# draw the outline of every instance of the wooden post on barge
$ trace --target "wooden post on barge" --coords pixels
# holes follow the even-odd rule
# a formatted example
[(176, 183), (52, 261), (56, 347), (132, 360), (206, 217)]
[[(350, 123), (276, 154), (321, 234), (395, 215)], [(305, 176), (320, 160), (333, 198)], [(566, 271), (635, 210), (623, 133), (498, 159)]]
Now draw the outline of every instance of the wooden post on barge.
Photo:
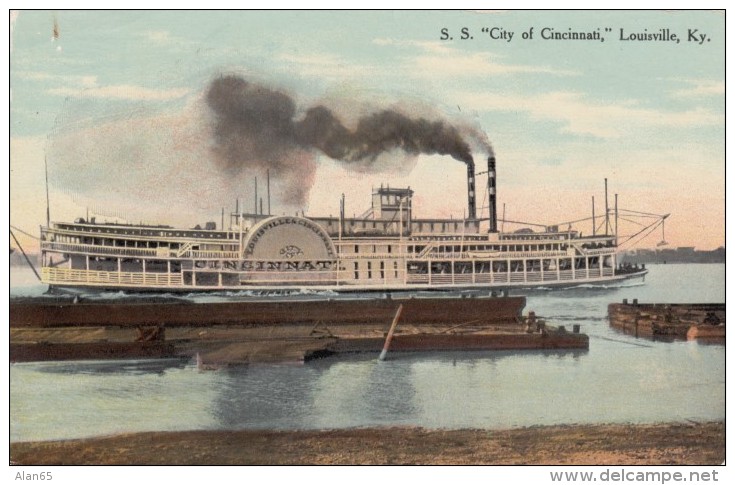
[(402, 303), (398, 308), (387, 336), (384, 345), (383, 349), (379, 357), (380, 362), (381, 361), (385, 360), (387, 353), (391, 343), (395, 328), (399, 320), (402, 311), (403, 305), (402, 307)]

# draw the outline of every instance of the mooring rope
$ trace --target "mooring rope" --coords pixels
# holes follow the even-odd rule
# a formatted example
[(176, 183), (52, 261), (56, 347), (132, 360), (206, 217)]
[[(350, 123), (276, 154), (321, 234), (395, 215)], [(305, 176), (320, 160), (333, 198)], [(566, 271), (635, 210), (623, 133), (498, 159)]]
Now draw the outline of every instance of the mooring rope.
[(40, 276), (31, 262), (15, 235), (12, 229), (10, 229), (10, 233), (21, 252), (25, 258), (26, 261), (35, 274), (39, 281), (42, 281)]

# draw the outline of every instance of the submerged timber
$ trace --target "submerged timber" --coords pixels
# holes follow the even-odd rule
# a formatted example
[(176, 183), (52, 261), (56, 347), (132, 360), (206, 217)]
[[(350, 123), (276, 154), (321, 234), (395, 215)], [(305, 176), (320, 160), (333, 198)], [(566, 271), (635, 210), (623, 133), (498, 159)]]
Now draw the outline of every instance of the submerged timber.
[(167, 226), (112, 224), (80, 219), (72, 223), (57, 222), (41, 229), (42, 281), (53, 288), (118, 289), (139, 291), (184, 292), (245, 290), (266, 291), (275, 290), (298, 291), (306, 288), (339, 292), (449, 290), (573, 285), (611, 282), (646, 274), (645, 269), (622, 267), (616, 264), (617, 236), (608, 233), (583, 237), (570, 227), (546, 226), (536, 231), (526, 228), (510, 233), (498, 232), (495, 187), (495, 158), (488, 158), (487, 183), (489, 218), (477, 218), (474, 165), (468, 165), (468, 216), (465, 220), (415, 218), (412, 202), (412, 189), (381, 187), (373, 192), (371, 208), (359, 217), (345, 218), (343, 198), (339, 217), (274, 216), (259, 211), (247, 215), (239, 211), (230, 214), (229, 229), (217, 229), (213, 221), (195, 229), (178, 229)]

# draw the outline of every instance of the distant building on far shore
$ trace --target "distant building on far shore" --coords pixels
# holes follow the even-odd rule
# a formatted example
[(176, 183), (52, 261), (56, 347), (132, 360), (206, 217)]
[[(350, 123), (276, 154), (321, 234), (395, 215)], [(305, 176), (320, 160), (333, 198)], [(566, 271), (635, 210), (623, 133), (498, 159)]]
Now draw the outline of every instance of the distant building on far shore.
[(676, 248), (656, 249), (641, 249), (633, 250), (623, 253), (619, 258), (619, 262), (625, 263), (640, 264), (692, 263), (725, 263), (725, 248), (721, 247), (710, 251), (699, 251), (692, 247), (680, 247)]

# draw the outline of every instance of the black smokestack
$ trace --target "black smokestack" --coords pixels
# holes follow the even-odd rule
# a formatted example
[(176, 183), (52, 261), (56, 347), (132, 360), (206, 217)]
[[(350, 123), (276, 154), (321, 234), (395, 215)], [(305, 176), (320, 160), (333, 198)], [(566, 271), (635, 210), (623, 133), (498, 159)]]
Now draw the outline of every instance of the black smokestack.
[[(304, 202), (311, 179), (316, 168), (315, 151), (319, 151), (333, 159), (369, 168), (380, 155), (397, 149), (411, 155), (426, 154), (448, 155), (468, 165), (468, 175), (472, 171), (470, 216), (474, 219), (474, 165), (467, 137), (483, 147), (490, 147), (481, 131), (465, 127), (459, 128), (445, 120), (408, 116), (396, 110), (383, 109), (359, 118), (354, 129), (348, 129), (329, 108), (320, 105), (307, 108), (303, 117), (296, 118), (296, 101), (286, 93), (253, 83), (234, 75), (218, 77), (211, 82), (205, 99), (215, 116), (214, 133), (214, 150), (225, 169), (238, 170), (249, 167), (262, 168), (274, 168), (274, 176), (302, 186), (292, 190), (292, 202)], [(300, 152), (301, 157), (294, 157), (295, 152)]]
[(488, 159), (488, 183), (489, 205), (489, 232), (496, 233), (497, 231), (496, 184), (496, 161), (494, 156), (490, 156)]
[(475, 170), (474, 163), (471, 159), (467, 166), (468, 195), (468, 218), (472, 220), (476, 219), (476, 193), (475, 174)]

